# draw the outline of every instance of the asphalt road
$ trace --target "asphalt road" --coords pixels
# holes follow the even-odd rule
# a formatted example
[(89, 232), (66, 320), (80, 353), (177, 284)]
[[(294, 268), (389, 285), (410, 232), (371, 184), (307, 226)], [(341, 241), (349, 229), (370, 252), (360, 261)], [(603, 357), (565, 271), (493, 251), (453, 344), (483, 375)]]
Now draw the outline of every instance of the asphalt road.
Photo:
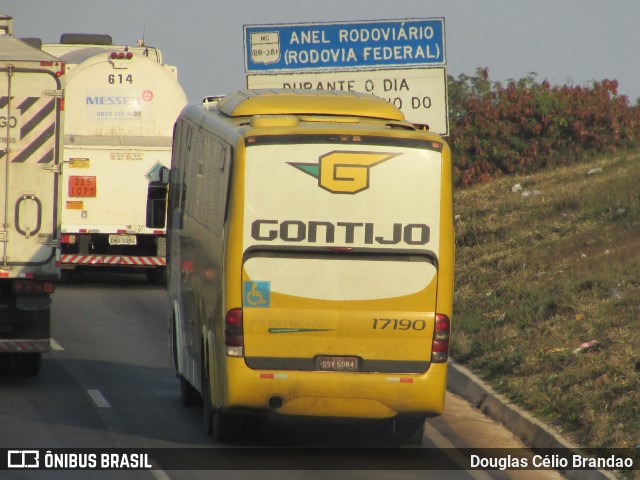
[[(551, 471), (478, 471), (450, 470), (434, 472), (379, 469), (380, 456), (389, 451), (373, 449), (378, 446), (369, 428), (321, 423), (262, 421), (250, 441), (240, 445), (216, 445), (203, 432), (200, 407), (183, 407), (180, 399), (178, 382), (170, 362), (167, 343), (165, 291), (160, 287), (148, 285), (143, 275), (85, 273), (76, 275), (70, 282), (58, 286), (54, 296), (52, 334), (54, 350), (44, 358), (40, 376), (32, 378), (9, 376), (0, 377), (0, 448), (97, 448), (167, 449), (168, 455), (181, 455), (176, 449), (225, 448), (267, 447), (280, 447), (278, 457), (286, 462), (289, 450), (294, 468), (305, 468), (294, 461), (302, 451), (293, 447), (363, 447), (367, 450), (353, 450), (353, 460), (368, 470), (340, 470), (332, 457), (327, 459), (332, 470), (242, 470), (253, 467), (250, 455), (240, 456), (234, 469), (198, 471), (167, 470), (121, 471), (0, 471), (0, 479), (131, 479), (135, 480), (228, 479), (295, 479), (299, 478), (398, 479), (430, 478), (487, 480), (492, 479), (560, 479)], [(428, 422), (422, 448), (429, 449), (428, 455), (444, 456), (454, 462), (459, 448), (488, 447), (523, 447), (510, 433), (457, 397), (449, 395), (446, 414)]]

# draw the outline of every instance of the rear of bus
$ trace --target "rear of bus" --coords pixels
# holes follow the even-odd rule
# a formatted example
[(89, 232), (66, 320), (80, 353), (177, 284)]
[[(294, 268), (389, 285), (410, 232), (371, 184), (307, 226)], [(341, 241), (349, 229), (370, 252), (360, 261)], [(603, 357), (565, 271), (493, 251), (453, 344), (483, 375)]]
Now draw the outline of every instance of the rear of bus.
[[(426, 416), (443, 413), (452, 304), (454, 250), (450, 150), (442, 139), (405, 123), (399, 117), (388, 121), (363, 118), (298, 116), (254, 118), (244, 140), (244, 155), (237, 151), (231, 213), (242, 217), (242, 223), (231, 224), (227, 252), (228, 271), (242, 271), (242, 276), (226, 291), (226, 348), (228, 356), (225, 406), (264, 409), (288, 415), (377, 419), (411, 417), (423, 422)], [(376, 103), (367, 110), (375, 117)]]

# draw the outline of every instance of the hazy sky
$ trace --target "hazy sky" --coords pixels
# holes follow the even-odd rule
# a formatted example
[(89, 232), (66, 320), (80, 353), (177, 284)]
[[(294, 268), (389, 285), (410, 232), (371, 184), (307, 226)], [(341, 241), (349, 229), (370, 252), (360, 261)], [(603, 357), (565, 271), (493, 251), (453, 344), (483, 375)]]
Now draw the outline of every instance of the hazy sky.
[(592, 80), (617, 79), (620, 85), (619, 91), (635, 101), (640, 95), (640, 0), (479, 0), (101, 0), (0, 0), (0, 12), (13, 16), (15, 36), (38, 37), (49, 43), (58, 42), (61, 33), (109, 33), (117, 44), (133, 44), (145, 34), (146, 43), (162, 49), (166, 63), (178, 66), (180, 80), (190, 101), (198, 101), (206, 95), (227, 93), (245, 86), (243, 47), (243, 25), (441, 17), (445, 17), (447, 72), (457, 77), (461, 73), (473, 75), (477, 67), (489, 67), (490, 79), (503, 82), (509, 79), (519, 79), (531, 72), (537, 73), (539, 82), (546, 78), (554, 84), (583, 84)]

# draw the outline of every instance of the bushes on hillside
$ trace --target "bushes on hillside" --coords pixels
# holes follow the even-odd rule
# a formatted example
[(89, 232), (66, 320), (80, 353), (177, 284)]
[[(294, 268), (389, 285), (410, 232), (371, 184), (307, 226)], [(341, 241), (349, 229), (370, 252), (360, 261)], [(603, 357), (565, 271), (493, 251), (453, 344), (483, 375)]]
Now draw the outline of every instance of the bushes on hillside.
[(455, 182), (464, 185), (486, 181), (499, 174), (530, 173), (546, 166), (565, 164), (579, 160), (592, 154), (640, 146), (640, 103), (632, 106), (627, 97), (617, 93), (617, 80), (603, 80), (588, 86), (567, 85), (551, 86), (548, 81), (537, 82), (534, 73), (518, 81), (511, 81), (505, 86), (489, 79), (488, 68), (477, 69), (475, 76), (460, 75), (457, 80), (449, 75), (448, 86), (450, 121), (450, 142), (453, 153)]

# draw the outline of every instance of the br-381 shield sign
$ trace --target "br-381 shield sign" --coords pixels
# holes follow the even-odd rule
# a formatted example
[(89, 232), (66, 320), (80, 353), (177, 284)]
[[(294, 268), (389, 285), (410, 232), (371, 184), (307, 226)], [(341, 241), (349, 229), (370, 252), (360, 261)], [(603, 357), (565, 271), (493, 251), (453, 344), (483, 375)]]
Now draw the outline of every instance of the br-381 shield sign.
[(277, 63), (280, 59), (280, 39), (279, 32), (252, 32), (250, 36), (251, 45), (250, 46), (251, 58), (254, 63), (266, 64)]

